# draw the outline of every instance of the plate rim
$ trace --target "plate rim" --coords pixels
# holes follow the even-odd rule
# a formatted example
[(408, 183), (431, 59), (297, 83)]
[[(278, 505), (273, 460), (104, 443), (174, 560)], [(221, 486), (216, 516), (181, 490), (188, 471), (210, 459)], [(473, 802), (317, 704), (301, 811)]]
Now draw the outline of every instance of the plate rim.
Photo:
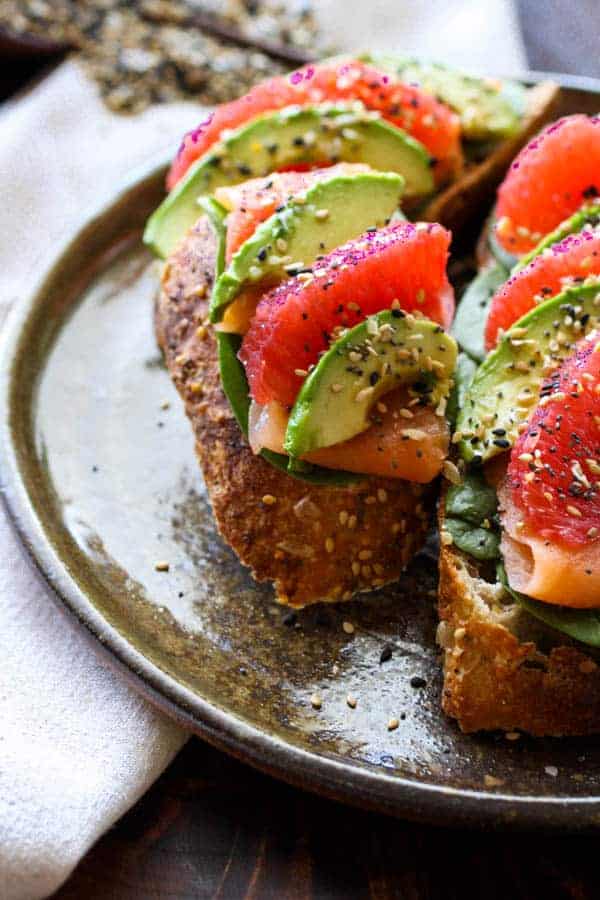
[[(0, 339), (0, 448), (4, 460), (0, 469), (0, 496), (33, 567), (47, 584), (57, 606), (82, 626), (89, 645), (126, 679), (128, 683), (155, 706), (212, 745), (266, 773), (295, 786), (349, 804), (423, 823), (478, 827), (587, 829), (600, 825), (600, 796), (574, 797), (533, 796), (451, 787), (373, 770), (354, 761), (339, 761), (316, 752), (312, 753), (214, 705), (167, 674), (129, 642), (104, 617), (67, 570), (39, 520), (21, 474), (11, 428), (13, 368), (27, 322), (59, 265), (68, 257), (85, 229), (106, 215), (144, 182), (156, 177), (167, 163), (164, 154), (137, 168), (120, 187), (103, 198), (80, 222), (60, 252), (53, 254), (33, 289), (9, 311)], [(549, 78), (568, 88), (600, 95), (600, 79), (528, 71), (518, 78), (529, 83)]]

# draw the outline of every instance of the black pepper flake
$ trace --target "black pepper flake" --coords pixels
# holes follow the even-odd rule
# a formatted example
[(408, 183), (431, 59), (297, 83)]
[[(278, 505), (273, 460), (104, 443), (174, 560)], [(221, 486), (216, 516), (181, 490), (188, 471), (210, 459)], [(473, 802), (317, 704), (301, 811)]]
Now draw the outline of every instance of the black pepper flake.
[(410, 680), (410, 686), (413, 688), (418, 689), (426, 687), (427, 683), (426, 679), (420, 676), (412, 676)]
[(383, 647), (380, 654), (379, 663), (382, 664), (388, 661), (392, 658), (393, 652), (393, 644), (386, 643)]
[(371, 386), (375, 386), (378, 382), (380, 379), (380, 375), (376, 372), (372, 372), (369, 377), (369, 381)]

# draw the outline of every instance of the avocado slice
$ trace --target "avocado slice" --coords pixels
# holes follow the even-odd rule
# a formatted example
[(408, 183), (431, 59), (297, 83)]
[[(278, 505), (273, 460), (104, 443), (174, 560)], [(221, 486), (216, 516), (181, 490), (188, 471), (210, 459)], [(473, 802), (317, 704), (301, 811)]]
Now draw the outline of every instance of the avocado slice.
[[(237, 355), (241, 344), (240, 335), (217, 332), (217, 337), (221, 383), (236, 419), (244, 436), (248, 437), (249, 414), (250, 402), (248, 384), (244, 368)], [(360, 482), (365, 477), (353, 473), (329, 469), (301, 461), (297, 461), (297, 465), (291, 467), (289, 457), (263, 448), (259, 455), (272, 466), (287, 473), (299, 480), (314, 484), (327, 485), (346, 485)]]
[(457, 353), (456, 342), (437, 323), (394, 309), (374, 314), (345, 333), (322, 357), (304, 382), (290, 415), (284, 445), (291, 457), (301, 457), (315, 450), (346, 441), (370, 427), (369, 413), (373, 405), (381, 395), (403, 385), (411, 385), (415, 396), (432, 405), (437, 405), (450, 391)]
[(291, 270), (311, 265), (320, 254), (326, 253), (370, 227), (381, 227), (387, 223), (398, 206), (402, 195), (404, 179), (398, 174), (373, 172), (333, 177), (329, 180), (317, 183), (302, 196), (290, 199), (286, 205), (259, 226), (253, 235), (235, 253), (228, 267), (215, 283), (211, 300), (210, 315), (213, 322), (220, 321), (226, 308), (247, 284), (262, 281), (269, 284), (283, 280)]
[(159, 256), (166, 257), (180, 238), (198, 219), (198, 198), (212, 193), (221, 185), (234, 184), (294, 165), (344, 161), (366, 163), (378, 170), (396, 172), (405, 176), (407, 198), (430, 195), (434, 188), (430, 157), (423, 145), (398, 128), (381, 119), (379, 113), (365, 110), (359, 102), (351, 105), (322, 105), (311, 107), (292, 107), (272, 113), (264, 114), (226, 135), (194, 164), (149, 219), (144, 234), (144, 241)]
[(557, 228), (550, 232), (537, 244), (535, 248), (521, 258), (513, 268), (511, 274), (514, 274), (522, 269), (531, 261), (553, 245), (560, 242), (567, 236), (581, 232), (587, 226), (594, 228), (600, 224), (600, 204), (596, 202), (583, 204), (579, 210), (560, 224)]
[(486, 141), (504, 139), (517, 133), (525, 110), (527, 89), (517, 82), (502, 82), (486, 78), (478, 78), (440, 64), (384, 54), (367, 57), (368, 61), (394, 74), (404, 82), (418, 84), (428, 93), (435, 95), (440, 101), (454, 110), (460, 116), (463, 135), (467, 140)]
[(569, 288), (534, 308), (514, 324), (477, 370), (457, 418), (456, 429), (463, 435), (458, 447), (464, 460), (484, 462), (512, 447), (517, 437), (519, 425), (525, 421), (537, 402), (543, 381), (559, 363), (573, 352), (575, 343), (600, 324), (600, 279), (591, 278), (583, 285)]

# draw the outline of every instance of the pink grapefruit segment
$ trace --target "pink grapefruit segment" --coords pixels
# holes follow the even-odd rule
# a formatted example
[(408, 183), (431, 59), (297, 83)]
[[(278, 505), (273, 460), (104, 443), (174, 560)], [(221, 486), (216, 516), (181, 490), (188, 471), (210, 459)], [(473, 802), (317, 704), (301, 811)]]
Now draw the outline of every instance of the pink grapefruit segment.
[(367, 64), (359, 61), (340, 61), (308, 66), (289, 75), (276, 77), (257, 85), (246, 95), (234, 101), (220, 106), (185, 137), (167, 177), (167, 188), (172, 189), (194, 161), (204, 154), (219, 138), (224, 129), (235, 129), (261, 114), (296, 105), (303, 106), (331, 102), (345, 102), (360, 101), (368, 109), (380, 112), (383, 118), (405, 131), (421, 142), (435, 159), (434, 172), (438, 183), (446, 180), (459, 171), (462, 164), (462, 153), (460, 141), (460, 122), (458, 116), (447, 107), (416, 86), (405, 84)]
[(577, 114), (560, 119), (546, 128), (518, 154), (498, 191), (496, 235), (501, 245), (510, 252), (519, 255), (529, 252), (543, 237), (576, 211), (584, 201), (600, 196), (600, 118)]
[(569, 283), (579, 283), (591, 275), (600, 274), (600, 230), (585, 230), (577, 234), (570, 235), (535, 258), (500, 287), (492, 299), (487, 318), (485, 336), (486, 347), (489, 351), (497, 344), (500, 330), (506, 331), (516, 321), (538, 303), (557, 294)]
[(288, 407), (293, 404), (306, 372), (335, 338), (336, 330), (354, 326), (371, 314), (390, 308), (396, 300), (405, 312), (416, 311), (446, 327), (451, 322), (454, 306), (453, 291), (448, 281), (446, 267), (451, 234), (439, 224), (399, 222), (376, 231), (368, 232), (338, 248), (314, 264), (313, 268), (282, 283), (261, 298), (254, 317), (242, 343), (239, 356), (245, 367), (252, 398), (262, 406), (274, 400)]

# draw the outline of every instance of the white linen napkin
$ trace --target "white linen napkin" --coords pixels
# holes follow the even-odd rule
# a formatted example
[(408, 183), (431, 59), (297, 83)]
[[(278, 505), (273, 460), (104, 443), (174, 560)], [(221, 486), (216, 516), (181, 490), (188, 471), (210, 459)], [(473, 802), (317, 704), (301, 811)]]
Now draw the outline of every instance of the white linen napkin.
[[(0, 508), (0, 897), (4, 900), (25, 900), (47, 896), (57, 889), (92, 843), (140, 797), (185, 741), (186, 734), (141, 698), (98, 658), (69, 618), (56, 607), (42, 581), (33, 571)], [(54, 251), (60, 248), (87, 207), (112, 190), (131, 169), (163, 149), (175, 149), (182, 133), (197, 122), (202, 111), (192, 103), (152, 108), (136, 118), (117, 117), (106, 110), (75, 63), (67, 62), (22, 99), (5, 105), (0, 114), (0, 170), (3, 186), (0, 207), (0, 325), (10, 305), (27, 295)], [(367, 47), (417, 53), (482, 70), (489, 64), (497, 74), (523, 70), (524, 55), (511, 0), (455, 0), (451, 2), (382, 0), (350, 4), (345, 0), (322, 0), (314, 4), (328, 38), (342, 48)]]

